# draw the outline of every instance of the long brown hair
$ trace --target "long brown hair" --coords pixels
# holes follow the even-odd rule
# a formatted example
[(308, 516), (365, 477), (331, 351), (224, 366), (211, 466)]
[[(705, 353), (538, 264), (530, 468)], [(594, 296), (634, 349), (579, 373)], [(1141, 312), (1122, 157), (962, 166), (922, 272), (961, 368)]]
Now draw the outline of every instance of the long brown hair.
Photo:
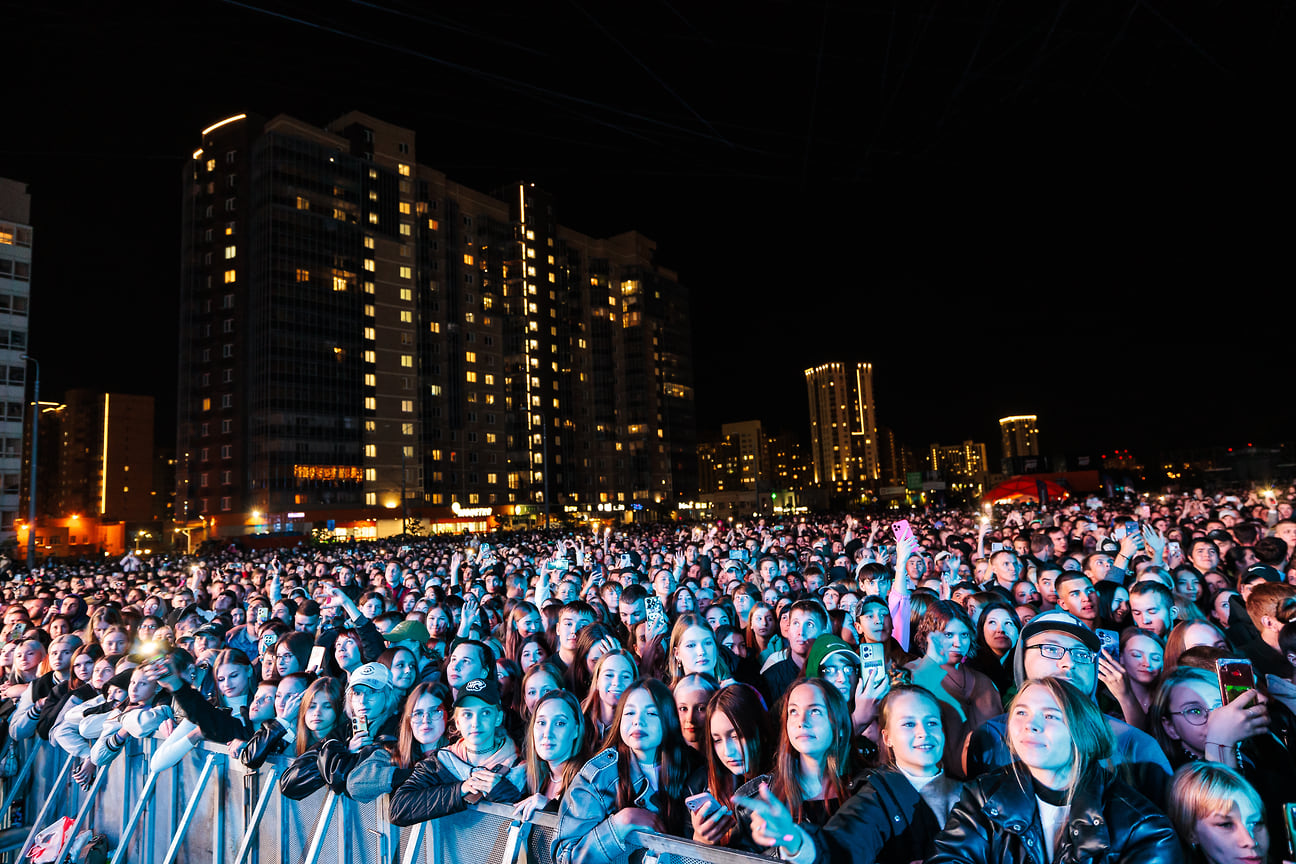
[(574, 750), (564, 762), (561, 782), (564, 793), (591, 755), (585, 718), (574, 695), (562, 689), (548, 692), (538, 700), (527, 727), (524, 751), (528, 787), (531, 792), (541, 792), (551, 779), (549, 764), (536, 755), (534, 745), (534, 732), (535, 718), (541, 706), (550, 701), (562, 701), (572, 713), (576, 724), (576, 737)]
[(443, 683), (423, 682), (415, 686), (406, 698), (400, 719), (396, 751), (393, 755), (393, 763), (399, 768), (413, 768), (429, 751), (425, 752), (419, 741), (415, 738), (412, 726), (412, 716), (422, 696), (429, 695), (436, 699), (444, 713), (445, 730), (442, 735), (442, 743), (446, 740), (450, 726), (453, 701), (450, 689)]
[(787, 729), (787, 713), (791, 695), (800, 687), (809, 686), (820, 691), (827, 706), (829, 723), (833, 731), (833, 739), (824, 758), (823, 803), (829, 815), (844, 802), (846, 790), (845, 776), (850, 769), (850, 742), (852, 727), (846, 701), (832, 684), (821, 678), (808, 678), (795, 683), (780, 702), (779, 743), (775, 753), (773, 776), (770, 786), (772, 794), (787, 806), (795, 823), (803, 821), (805, 804), (801, 786), (801, 766), (800, 755), (791, 743)]
[(631, 781), (633, 753), (621, 737), (620, 728), (622, 717), (630, 695), (639, 690), (647, 690), (658, 713), (662, 731), (662, 740), (657, 752), (657, 763), (660, 769), (657, 789), (658, 803), (665, 833), (681, 836), (690, 822), (689, 812), (684, 804), (685, 782), (695, 766), (692, 751), (684, 741), (671, 691), (661, 680), (645, 677), (637, 680), (621, 695), (616, 714), (601, 749), (615, 749), (618, 754), (618, 775), (615, 809), (619, 810), (635, 806), (635, 789)]
[[(313, 682), (303, 694), (298, 713), (296, 748), (296, 755), (300, 756), (311, 748), (311, 740), (315, 734), (306, 726), (306, 715), (315, 696), (322, 692), (333, 705), (335, 713), (334, 725), (329, 735), (336, 738), (343, 722), (343, 709), (342, 704), (343, 684), (341, 680), (333, 677), (322, 677)], [(315, 745), (321, 742), (315, 741)]]
[[(708, 702), (704, 737), (709, 789), (718, 802), (729, 806), (736, 788), (755, 776), (765, 773), (771, 737), (766, 706), (758, 691), (746, 684), (736, 683), (722, 688), (714, 693)], [(746, 757), (747, 771), (742, 777), (735, 777), (721, 761), (711, 740), (711, 719), (720, 713), (724, 714), (741, 738)]]

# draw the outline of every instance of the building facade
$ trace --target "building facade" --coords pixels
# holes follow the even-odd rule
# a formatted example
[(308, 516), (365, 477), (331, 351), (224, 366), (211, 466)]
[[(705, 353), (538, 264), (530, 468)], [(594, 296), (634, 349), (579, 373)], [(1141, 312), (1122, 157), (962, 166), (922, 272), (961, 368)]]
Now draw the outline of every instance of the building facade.
[(24, 421), (27, 400), (28, 363), (25, 357), (28, 345), (30, 289), (33, 233), (30, 217), (31, 200), (25, 183), (0, 177), (0, 542), (16, 539), (16, 523), (21, 519), (20, 502), (24, 446)]
[(281, 527), (286, 514), (395, 510), (428, 505), (533, 515), (548, 504), (555, 510), (664, 508), (696, 487), (697, 467), (688, 296), (673, 273), (656, 265), (654, 243), (633, 231), (599, 240), (559, 225), (550, 195), (528, 183), (513, 183), (495, 196), (466, 188), (419, 162), (414, 132), (353, 112), (321, 129), (283, 115), (267, 120), (242, 114), (207, 127), (186, 171), (175, 512), (177, 520), (220, 519), (221, 534)]
[(1015, 415), (1000, 419), (1003, 455), (1004, 461), (1023, 456), (1040, 456), (1038, 420), (1036, 415)]
[(828, 488), (835, 493), (857, 492), (874, 487), (879, 479), (880, 469), (876, 412), (873, 395), (872, 363), (847, 364), (832, 362), (805, 370), (811, 429), (811, 457), (815, 485)]

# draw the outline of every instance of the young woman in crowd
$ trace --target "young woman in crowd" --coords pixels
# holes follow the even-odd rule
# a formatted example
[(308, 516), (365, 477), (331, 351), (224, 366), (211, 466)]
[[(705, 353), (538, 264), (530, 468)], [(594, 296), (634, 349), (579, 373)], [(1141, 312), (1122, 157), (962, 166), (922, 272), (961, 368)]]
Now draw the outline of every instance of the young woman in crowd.
[(1160, 680), (1164, 666), (1164, 638), (1152, 632), (1129, 627), (1120, 634), (1118, 663), (1113, 663), (1113, 658), (1106, 652), (1100, 654), (1098, 661), (1100, 679), (1120, 705), (1123, 720), (1136, 728), (1147, 729), (1147, 718), (1157, 685)]
[(671, 681), (687, 675), (708, 674), (721, 683), (728, 683), (731, 676), (727, 661), (722, 655), (711, 628), (701, 616), (690, 613), (679, 616), (672, 627), (668, 648), (670, 663)]
[(452, 705), (450, 690), (444, 685), (425, 682), (416, 686), (406, 700), (400, 716), (398, 736), (395, 745), (369, 747), (366, 754), (346, 774), (346, 793), (356, 801), (367, 802), (397, 789), (409, 778), (420, 761), (450, 743), (447, 735)]
[(520, 641), (516, 658), (524, 674), (528, 672), (532, 667), (549, 659), (551, 652), (545, 638), (542, 634), (535, 634)]
[(778, 650), (782, 641), (778, 634), (777, 621), (774, 614), (774, 609), (766, 602), (757, 602), (751, 608), (745, 628), (745, 638), (749, 654), (762, 660), (766, 658), (771, 651)]
[(602, 656), (596, 665), (590, 689), (581, 705), (585, 728), (591, 745), (604, 739), (613, 722), (620, 697), (639, 676), (634, 656), (626, 649), (617, 649)]
[(531, 713), (541, 697), (550, 691), (563, 689), (564, 683), (562, 674), (556, 666), (551, 663), (545, 662), (536, 665), (526, 672), (523, 678), (521, 688), (522, 705), (520, 714), (525, 720), (529, 720)]
[(515, 811), (519, 818), (528, 819), (537, 811), (556, 812), (563, 795), (590, 754), (585, 718), (574, 695), (566, 691), (554, 691), (542, 697), (532, 715), (526, 735), (525, 757), (527, 790), (532, 793), (518, 804)]
[(522, 664), (521, 649), (527, 641), (544, 633), (544, 623), (539, 611), (534, 604), (522, 600), (513, 607), (507, 618), (507, 626), (503, 641), (504, 655)]
[(994, 685), (1001, 697), (1010, 692), (1014, 685), (1012, 659), (1021, 628), (1021, 624), (1013, 605), (1003, 600), (996, 600), (987, 604), (982, 608), (977, 627), (976, 649), (968, 665), (988, 678)]
[(325, 676), (312, 683), (303, 694), (298, 714), (298, 724), (295, 745), (295, 757), (279, 780), (281, 793), (290, 799), (302, 800), (325, 786), (319, 766), (320, 751), (327, 742), (338, 739), (347, 732), (343, 710), (343, 695), (346, 685), (342, 679)]
[(855, 608), (855, 627), (860, 643), (882, 644), (888, 675), (894, 678), (900, 677), (906, 663), (911, 659), (892, 634), (893, 628), (892, 617), (886, 599), (875, 595), (868, 595), (863, 598)]
[(590, 864), (622, 858), (629, 852), (625, 839), (632, 830), (647, 828), (686, 837), (691, 825), (684, 799), (692, 792), (685, 786), (697, 763), (692, 751), (684, 742), (669, 689), (659, 680), (644, 678), (631, 685), (618, 704), (618, 712), (602, 750), (585, 764), (564, 795), (559, 810), (559, 822), (552, 851), (556, 864)]
[(1225, 650), (1229, 649), (1228, 641), (1223, 631), (1209, 620), (1199, 619), (1180, 622), (1170, 632), (1165, 641), (1164, 658), (1164, 667), (1167, 672), (1179, 667), (1179, 659), (1184, 652), (1198, 646), (1208, 646)]
[(1265, 819), (1265, 809), (1258, 793), (1249, 783), (1233, 770), (1218, 763), (1197, 761), (1185, 764), (1173, 775), (1168, 816), (1186, 847), (1186, 859), (1192, 864), (1263, 864), (1269, 857), (1271, 838)]
[(211, 668), (216, 684), (216, 693), (211, 702), (205, 699), (184, 676), (187, 666), (179, 664), (172, 657), (164, 657), (144, 667), (153, 680), (172, 693), (177, 705), (198, 728), (205, 739), (217, 743), (229, 743), (236, 740), (245, 742), (250, 739), (262, 721), (274, 716), (253, 716), (250, 709), (258, 684), (255, 668), (241, 651), (227, 649), (217, 654)]
[[(706, 788), (712, 799), (690, 810), (693, 841), (710, 845), (728, 845), (734, 837), (736, 807), (733, 799), (737, 789), (767, 771), (772, 745), (768, 722), (768, 711), (759, 693), (751, 686), (735, 683), (719, 689), (708, 702), (706, 723), (710, 745), (705, 748)], [(702, 785), (692, 780), (690, 786)]]
[(708, 673), (693, 673), (677, 678), (672, 687), (672, 696), (676, 707), (682, 735), (686, 743), (701, 756), (706, 748), (706, 713), (707, 705), (711, 697), (719, 688), (718, 682)]
[(942, 701), (946, 735), (944, 761), (947, 770), (957, 777), (962, 777), (961, 756), (967, 737), (987, 720), (1001, 713), (1001, 697), (991, 680), (968, 665), (972, 649), (972, 623), (963, 609), (951, 601), (935, 601), (929, 606), (913, 636), (913, 644), (920, 657), (907, 665), (914, 684), (924, 687)]

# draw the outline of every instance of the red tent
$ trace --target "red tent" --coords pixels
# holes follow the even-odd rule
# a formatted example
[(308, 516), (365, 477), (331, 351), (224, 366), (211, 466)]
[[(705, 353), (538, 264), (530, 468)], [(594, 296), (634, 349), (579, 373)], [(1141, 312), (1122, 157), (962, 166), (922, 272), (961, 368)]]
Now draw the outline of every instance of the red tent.
[(1025, 475), (1012, 478), (987, 491), (983, 496), (984, 501), (992, 503), (1025, 500), (1040, 501), (1039, 487), (1042, 484), (1050, 501), (1056, 501), (1068, 497), (1070, 493), (1062, 486), (1049, 480), (1037, 479), (1029, 475)]

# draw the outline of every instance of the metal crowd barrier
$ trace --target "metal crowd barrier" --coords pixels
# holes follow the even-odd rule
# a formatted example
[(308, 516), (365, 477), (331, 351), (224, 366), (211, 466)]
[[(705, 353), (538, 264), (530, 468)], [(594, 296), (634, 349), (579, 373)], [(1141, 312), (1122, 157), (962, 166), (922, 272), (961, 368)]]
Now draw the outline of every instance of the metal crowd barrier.
[[(208, 861), (218, 864), (552, 864), (551, 846), (557, 827), (557, 815), (537, 812), (528, 822), (514, 818), (511, 806), (482, 803), (458, 814), (401, 829), (389, 824), (387, 796), (365, 805), (325, 789), (299, 802), (280, 795), (277, 781), (290, 760), (273, 758), (260, 771), (249, 771), (222, 746), (202, 743), (174, 767), (155, 775), (148, 770), (149, 759), (160, 740), (128, 740), (121, 754), (84, 791), (71, 779), (72, 759), (49, 742), (24, 742), (20, 773), (0, 784), (4, 794), (2, 815), (6, 829), (13, 802), (25, 801), (24, 827), (0, 831), (0, 861), (22, 861), (38, 832), (63, 815), (75, 819), (72, 838), (85, 829), (107, 836), (111, 864), (166, 864)], [(769, 859), (654, 834), (634, 833), (629, 842), (644, 849), (643, 864), (768, 864)]]

